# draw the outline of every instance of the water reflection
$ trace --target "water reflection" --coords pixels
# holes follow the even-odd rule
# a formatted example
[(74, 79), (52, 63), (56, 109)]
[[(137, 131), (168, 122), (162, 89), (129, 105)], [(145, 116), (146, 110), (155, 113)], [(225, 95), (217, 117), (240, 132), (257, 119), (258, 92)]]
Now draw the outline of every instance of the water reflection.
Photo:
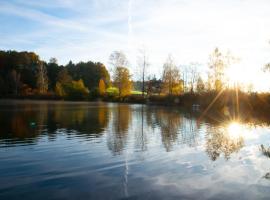
[(127, 142), (127, 132), (128, 130), (131, 117), (131, 110), (129, 106), (127, 105), (117, 105), (117, 106), (110, 109), (110, 113), (111, 127), (109, 133), (108, 131), (107, 140), (107, 145), (109, 150), (113, 152), (113, 154), (121, 154)]
[[(13, 199), (8, 197), (13, 196), (15, 200), (19, 195), (36, 199), (41, 199), (42, 194), (50, 194), (61, 199), (73, 199), (79, 196), (83, 199), (105, 199), (109, 198), (118, 199), (128, 198), (175, 199), (201, 199), (214, 198), (225, 199), (233, 194), (235, 198), (242, 199), (242, 192), (248, 188), (249, 193), (243, 196), (252, 198), (259, 194), (263, 197), (268, 197), (270, 192), (266, 189), (270, 175), (269, 171), (268, 144), (264, 144), (270, 140), (269, 127), (259, 130), (242, 122), (220, 122), (211, 123), (202, 120), (198, 124), (197, 117), (174, 108), (139, 105), (95, 103), (31, 102), (10, 102), (0, 105), (0, 199)], [(214, 188), (217, 184), (218, 189)]]
[(179, 144), (185, 144), (189, 146), (194, 146), (198, 145), (197, 138), (199, 134), (200, 124), (196, 124), (196, 119), (191, 116), (188, 118), (184, 115), (177, 109), (173, 108), (148, 108), (146, 118), (148, 126), (153, 130), (158, 127), (160, 132), (162, 142), (167, 152), (171, 151), (174, 145)]
[(20, 104), (16, 104), (2, 105), (0, 115), (1, 122), (0, 133), (0, 138), (5, 139), (18, 140), (26, 142), (35, 142), (39, 135), (46, 134), (48, 135), (49, 140), (54, 140), (57, 136), (57, 130), (65, 130), (66, 134), (75, 134), (86, 137), (100, 137), (108, 124), (109, 120), (108, 106), (102, 106), (94, 107), (83, 104), (79, 105), (55, 103), (51, 104), (52, 103), (34, 104), (30, 103)]
[(106, 129), (106, 139), (108, 149), (115, 155), (121, 154), (126, 147), (130, 132), (134, 132), (134, 142), (135, 148), (146, 152), (148, 143), (151, 142), (148, 138), (152, 132), (160, 135), (160, 140), (167, 152), (172, 151), (174, 146), (183, 144), (192, 147), (199, 145), (198, 138), (202, 130), (206, 128), (205, 134), (206, 140), (206, 152), (212, 160), (216, 160), (222, 153), (227, 160), (232, 153), (240, 150), (244, 145), (244, 140), (240, 133), (244, 132), (241, 125), (235, 122), (223, 125), (202, 125), (197, 123), (196, 119), (191, 116), (188, 118), (176, 109), (140, 106), (132, 107), (126, 104), (98, 104), (100, 105), (51, 103), (35, 104), (28, 103), (24, 104), (10, 104), (1, 107), (0, 118), (2, 123), (0, 139), (13, 139), (4, 141), (19, 140), (32, 143), (35, 143), (39, 135), (46, 134), (50, 140), (54, 140), (57, 136), (58, 131), (64, 132), (68, 135), (75, 135), (88, 138), (97, 138), (102, 136)]
[(235, 152), (238, 152), (244, 145), (244, 139), (241, 135), (241, 130), (240, 125), (235, 122), (233, 122), (228, 124), (224, 127), (215, 127), (209, 126), (207, 127), (206, 136), (206, 151), (210, 158), (214, 161), (219, 157), (224, 154), (224, 158), (228, 160), (229, 159), (231, 154)]

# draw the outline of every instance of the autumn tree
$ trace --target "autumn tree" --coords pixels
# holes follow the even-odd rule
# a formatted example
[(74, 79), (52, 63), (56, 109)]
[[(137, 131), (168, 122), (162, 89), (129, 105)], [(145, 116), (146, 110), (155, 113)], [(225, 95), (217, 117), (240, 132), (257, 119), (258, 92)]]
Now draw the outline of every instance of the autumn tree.
[(59, 72), (57, 76), (57, 80), (55, 88), (55, 91), (57, 95), (63, 97), (67, 95), (65, 90), (65, 86), (69, 84), (71, 84), (72, 80), (72, 78), (68, 73), (67, 69), (65, 68), (63, 69)]
[(226, 81), (225, 73), (224, 73), (227, 68), (234, 63), (239, 61), (239, 59), (231, 55), (230, 52), (224, 53), (223, 53), (217, 48), (215, 48), (215, 49), (209, 57), (209, 63), (208, 63), (210, 71), (209, 76), (209, 82), (211, 82), (214, 84), (213, 87), (216, 91), (218, 91), (225, 87)]
[(39, 56), (32, 52), (28, 52), (24, 51), (23, 52), (11, 51), (0, 51), (0, 77), (5, 87), (1, 91), (1, 95), (4, 95), (13, 94), (17, 95), (21, 93), (21, 89), (23, 85), (27, 85), (28, 87), (35, 88), (36, 86), (36, 77), (37, 65), (40, 61)]
[(66, 94), (66, 98), (72, 100), (84, 100), (88, 98), (89, 92), (88, 88), (84, 85), (84, 83), (82, 79), (81, 79), (77, 81), (70, 81), (72, 82), (64, 86), (64, 89)]
[(47, 92), (48, 88), (48, 80), (47, 71), (45, 66), (42, 61), (41, 63), (38, 64), (37, 69), (37, 84), (36, 82), (38, 91), (40, 94), (45, 94)]
[(69, 74), (66, 68), (63, 69), (58, 73), (57, 78), (57, 82), (59, 82), (63, 84), (70, 83), (72, 80), (72, 78)]
[(130, 94), (131, 92), (132, 86), (131, 77), (130, 73), (128, 69), (124, 67), (116, 67), (115, 71), (114, 72), (114, 82), (118, 88), (119, 92), (119, 97), (126, 96)]
[(82, 79), (86, 87), (93, 91), (98, 90), (99, 84), (100, 79), (104, 79), (103, 80), (106, 85), (109, 85), (110, 81), (110, 76), (104, 64), (97, 62), (97, 63), (89, 61), (90, 62), (80, 62), (76, 64), (74, 64), (71, 62), (66, 66), (67, 70), (72, 77), (73, 80), (77, 80)]
[(163, 74), (162, 78), (163, 86), (163, 92), (166, 94), (171, 95), (180, 94), (183, 90), (183, 86), (182, 81), (180, 78), (180, 74), (179, 70), (176, 66), (171, 56), (169, 55), (166, 61), (163, 66)]
[(125, 54), (121, 51), (115, 51), (110, 55), (109, 60), (111, 64), (114, 68), (113, 72), (114, 76), (114, 83), (115, 85), (118, 89), (119, 93), (119, 97), (129, 95), (131, 91), (132, 87), (131, 76), (129, 71), (127, 67), (128, 63), (128, 61)]
[(104, 79), (100, 79), (99, 84), (99, 94), (102, 96), (104, 96), (106, 92), (106, 86), (103, 80)]
[(209, 57), (209, 68), (211, 72), (211, 75), (208, 77), (212, 79), (211, 81), (213, 82), (214, 86), (213, 86), (216, 91), (221, 90), (223, 86), (224, 76), (224, 71), (226, 67), (226, 65), (224, 61), (224, 57), (223, 55), (218, 48), (215, 48), (215, 49)]

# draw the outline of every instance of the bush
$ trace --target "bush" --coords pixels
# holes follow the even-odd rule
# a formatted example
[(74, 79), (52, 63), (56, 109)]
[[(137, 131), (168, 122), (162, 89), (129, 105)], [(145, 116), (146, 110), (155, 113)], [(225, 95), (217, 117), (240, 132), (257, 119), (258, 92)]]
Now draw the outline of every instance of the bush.
[(87, 87), (86, 88), (82, 80), (81, 79), (77, 81), (73, 81), (70, 83), (65, 85), (64, 88), (64, 89), (66, 93), (66, 98), (70, 100), (85, 100), (87, 99), (89, 95), (89, 91)]
[(57, 95), (64, 98), (64, 99), (71, 100), (87, 100), (87, 99), (89, 96), (89, 91), (87, 87), (86, 88), (82, 80), (81, 79), (77, 81), (72, 81), (68, 83), (60, 83), (58, 82), (57, 81), (55, 90)]

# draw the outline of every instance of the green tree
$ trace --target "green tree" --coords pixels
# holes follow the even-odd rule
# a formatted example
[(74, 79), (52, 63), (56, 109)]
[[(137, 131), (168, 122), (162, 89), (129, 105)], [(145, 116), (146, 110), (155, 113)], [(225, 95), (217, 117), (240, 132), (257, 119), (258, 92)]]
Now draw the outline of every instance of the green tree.
[(81, 79), (77, 81), (72, 81), (71, 83), (64, 85), (64, 89), (66, 96), (67, 99), (74, 100), (86, 100), (89, 95), (89, 91), (87, 87), (86, 88), (82, 79)]
[(86, 87), (93, 91), (99, 88), (99, 80), (102, 79), (103, 79), (106, 85), (109, 85), (110, 81), (110, 76), (104, 64), (98, 62), (96, 63), (90, 61), (88, 62), (81, 62), (77, 64), (73, 64), (71, 61), (66, 67), (70, 75), (72, 76), (73, 80), (77, 80), (82, 79)]
[(47, 70), (48, 82), (48, 88), (49, 90), (53, 90), (55, 88), (57, 80), (58, 73), (63, 69), (63, 67), (58, 65), (57, 63), (57, 59), (55, 58), (51, 58), (49, 62), (46, 66)]

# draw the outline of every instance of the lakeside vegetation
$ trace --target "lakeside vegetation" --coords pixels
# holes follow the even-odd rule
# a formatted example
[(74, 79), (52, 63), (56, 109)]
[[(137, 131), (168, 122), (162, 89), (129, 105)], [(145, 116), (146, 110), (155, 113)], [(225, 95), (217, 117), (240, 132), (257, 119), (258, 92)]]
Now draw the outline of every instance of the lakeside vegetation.
[[(241, 84), (236, 81), (231, 81), (226, 73), (226, 69), (230, 68), (233, 63), (237, 63), (238, 59), (230, 54), (222, 52), (217, 48), (209, 55), (209, 67), (207, 78), (203, 78), (203, 76), (195, 63), (187, 67), (178, 67), (170, 54), (163, 66), (163, 71), (160, 79), (149, 72), (149, 59), (145, 50), (139, 52), (137, 66), (138, 80), (132, 80), (133, 77), (129, 69), (129, 63), (125, 54), (120, 51), (113, 51), (109, 58), (110, 64), (114, 67), (111, 74), (105, 65), (99, 62), (91, 62), (93, 61), (74, 63), (71, 61), (66, 65), (59, 65), (56, 58), (51, 58), (49, 62), (42, 61), (37, 54), (32, 52), (0, 51), (0, 98), (40, 99), (75, 100), (83, 100), (88, 101), (100, 99), (105, 101), (124, 102), (145, 103), (165, 105), (175, 105), (190, 109), (195, 104), (199, 105), (201, 110), (208, 111), (209, 109), (218, 111), (225, 115), (233, 116), (245, 113), (245, 116), (255, 111), (265, 113), (270, 107), (270, 94), (256, 92), (251, 84)], [(269, 71), (270, 65), (266, 64), (263, 70)]]

